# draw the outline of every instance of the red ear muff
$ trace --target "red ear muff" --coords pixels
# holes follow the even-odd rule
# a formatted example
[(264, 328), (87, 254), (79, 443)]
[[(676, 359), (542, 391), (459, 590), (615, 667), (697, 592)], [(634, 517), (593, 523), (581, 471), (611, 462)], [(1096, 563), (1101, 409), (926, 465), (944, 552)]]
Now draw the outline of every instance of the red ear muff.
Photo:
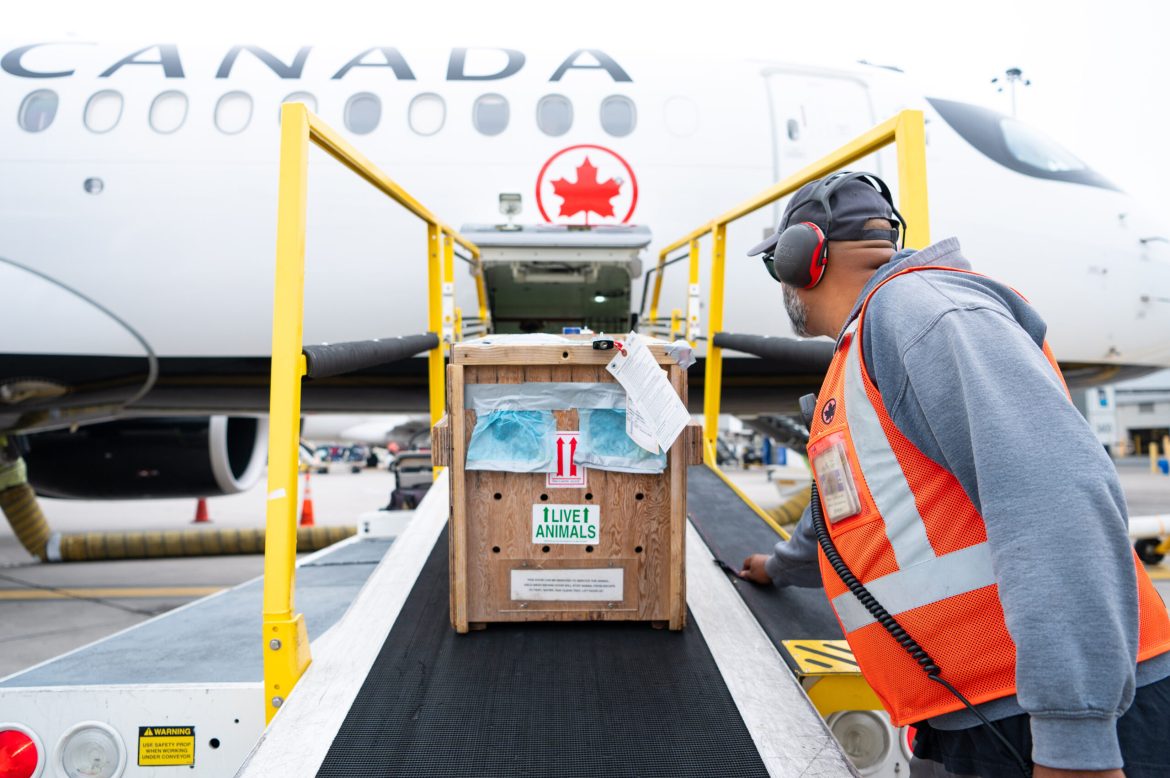
[(780, 236), (773, 250), (774, 275), (783, 282), (795, 287), (807, 289), (816, 286), (822, 277), (827, 260), (827, 244), (824, 233), (817, 225), (811, 222), (804, 222), (788, 226)]

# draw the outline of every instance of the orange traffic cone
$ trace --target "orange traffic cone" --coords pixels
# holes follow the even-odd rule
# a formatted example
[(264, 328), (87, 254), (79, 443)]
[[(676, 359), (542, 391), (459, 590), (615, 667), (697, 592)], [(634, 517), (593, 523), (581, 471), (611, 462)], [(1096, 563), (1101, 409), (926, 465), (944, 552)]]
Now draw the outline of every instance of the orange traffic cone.
[(306, 470), (305, 475), (305, 483), (304, 496), (300, 520), (300, 526), (305, 527), (315, 526), (313, 503), (311, 494), (310, 471)]
[(211, 522), (205, 498), (199, 498), (197, 504), (197, 508), (195, 517), (192, 523), (209, 523)]

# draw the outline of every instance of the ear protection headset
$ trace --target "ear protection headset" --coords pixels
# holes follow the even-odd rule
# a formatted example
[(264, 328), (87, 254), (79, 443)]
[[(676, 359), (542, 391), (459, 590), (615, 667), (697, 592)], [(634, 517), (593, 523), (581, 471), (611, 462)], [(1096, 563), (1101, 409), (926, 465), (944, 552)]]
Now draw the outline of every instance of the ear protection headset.
[[(825, 231), (811, 221), (785, 226), (771, 252), (764, 255), (763, 261), (770, 274), (778, 281), (803, 289), (811, 289), (820, 282), (827, 264), (829, 248), (827, 234), (833, 233), (833, 220), (831, 204), (831, 196), (848, 182), (861, 179), (872, 185), (889, 205), (900, 227), (901, 237), (905, 237), (906, 223), (894, 205), (889, 188), (880, 178), (871, 174), (855, 172), (840, 172), (826, 178), (818, 185), (815, 194), (792, 208), (793, 213), (801, 205), (818, 198), (826, 214)], [(896, 249), (899, 243), (899, 228), (888, 230), (862, 230), (859, 240), (877, 239), (889, 240)]]

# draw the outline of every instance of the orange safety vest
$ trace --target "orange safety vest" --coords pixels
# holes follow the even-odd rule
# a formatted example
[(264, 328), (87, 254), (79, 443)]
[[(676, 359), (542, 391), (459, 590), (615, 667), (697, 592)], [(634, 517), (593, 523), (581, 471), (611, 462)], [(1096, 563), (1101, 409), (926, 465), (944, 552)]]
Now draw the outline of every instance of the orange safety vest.
[[(877, 286), (866, 299), (855, 322), (841, 339), (819, 395), (807, 449), (829, 532), (838, 552), (856, 577), (932, 657), (946, 679), (974, 705), (1016, 694), (1015, 646), (1006, 625), (988, 547), (984, 521), (953, 474), (928, 458), (897, 429), (866, 369), (862, 353), (861, 329), (867, 305), (878, 288), (901, 275), (921, 270), (962, 271), (951, 268), (923, 266), (896, 273)], [(897, 726), (958, 710), (965, 706), (926, 673), (848, 590), (820, 551), (820, 565), (824, 587), (861, 670)], [(1140, 618), (1138, 662), (1170, 650), (1170, 620), (1165, 606), (1135, 554)], [(1059, 377), (1059, 369), (1046, 342), (1042, 349)]]

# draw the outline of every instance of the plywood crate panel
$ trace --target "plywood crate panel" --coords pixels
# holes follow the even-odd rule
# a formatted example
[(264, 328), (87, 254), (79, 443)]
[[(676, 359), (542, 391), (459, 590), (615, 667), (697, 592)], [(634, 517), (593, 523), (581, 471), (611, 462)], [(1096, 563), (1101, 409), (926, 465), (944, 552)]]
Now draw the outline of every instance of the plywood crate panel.
[[(477, 418), (475, 410), (464, 408), (465, 387), (475, 384), (512, 384), (545, 382), (616, 383), (605, 367), (615, 353), (594, 350), (587, 340), (568, 346), (514, 344), (484, 345), (474, 341), (454, 346), (448, 370), (447, 414), (433, 429), (433, 447), (436, 464), (450, 467), (451, 619), (459, 633), (494, 621), (642, 620), (681, 629), (685, 624), (685, 567), (686, 467), (701, 461), (700, 428), (692, 423), (668, 451), (666, 469), (661, 475), (621, 473), (588, 468), (585, 488), (546, 487), (546, 474), (465, 470), (466, 450)], [(592, 542), (534, 541), (533, 512), (547, 506), (574, 506), (579, 519), (585, 510), (600, 511), (598, 539)], [(676, 393), (686, 402), (686, 373), (664, 351), (662, 343), (650, 347)], [(557, 431), (579, 430), (577, 409), (554, 410)], [(573, 599), (549, 599), (572, 589)]]

